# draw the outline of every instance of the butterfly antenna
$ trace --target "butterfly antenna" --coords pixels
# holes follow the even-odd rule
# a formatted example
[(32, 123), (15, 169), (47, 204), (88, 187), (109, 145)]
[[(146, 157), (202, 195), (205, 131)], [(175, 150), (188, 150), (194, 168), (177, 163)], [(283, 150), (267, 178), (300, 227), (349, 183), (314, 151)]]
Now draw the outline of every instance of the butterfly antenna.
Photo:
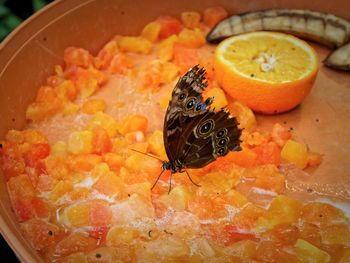
[(163, 169), (157, 178), (155, 182), (151, 188), (151, 192), (152, 191), (154, 187), (155, 187), (161, 176), (165, 170), (166, 169)]
[(164, 160), (163, 160), (158, 157), (151, 154), (142, 152), (134, 149), (129, 149), (132, 150), (141, 154), (143, 154), (150, 157), (160, 160), (162, 162), (164, 162)]
[(194, 182), (187, 171), (186, 169), (185, 171), (186, 173), (191, 182), (198, 187), (200, 187), (202, 186)]

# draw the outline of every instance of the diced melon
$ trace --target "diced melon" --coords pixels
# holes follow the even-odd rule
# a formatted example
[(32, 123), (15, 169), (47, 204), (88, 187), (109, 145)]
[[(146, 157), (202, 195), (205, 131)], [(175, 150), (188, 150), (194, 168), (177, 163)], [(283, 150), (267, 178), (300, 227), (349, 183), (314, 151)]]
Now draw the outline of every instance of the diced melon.
[(106, 108), (106, 104), (105, 100), (99, 99), (93, 99), (85, 102), (82, 107), (82, 112), (88, 114), (94, 114), (100, 111), (102, 111), (103, 112)]
[(234, 101), (228, 105), (230, 112), (237, 120), (239, 124), (239, 128), (243, 128), (248, 131), (252, 130), (257, 124), (257, 122), (254, 114), (252, 110), (248, 107), (242, 103), (238, 101)]
[(166, 193), (159, 197), (158, 200), (159, 201), (168, 207), (171, 207), (177, 211), (182, 211), (186, 209), (190, 198), (191, 198), (191, 195), (189, 191), (186, 187), (182, 186), (178, 186), (171, 190), (170, 194)]
[(148, 119), (145, 117), (141, 115), (129, 115), (122, 121), (118, 127), (119, 132), (123, 135), (128, 134), (126, 133), (137, 131), (141, 131), (145, 134), (147, 132), (148, 126)]
[(87, 154), (92, 152), (92, 148), (93, 134), (91, 131), (86, 130), (84, 131), (75, 131), (70, 134), (68, 140), (68, 150), (70, 153), (77, 154)]
[(93, 129), (95, 126), (99, 126), (105, 129), (111, 138), (115, 136), (117, 132), (118, 128), (118, 124), (116, 120), (111, 116), (105, 113), (101, 112), (97, 112), (97, 113), (93, 115), (88, 125), (89, 129)]
[(222, 20), (228, 16), (228, 13), (223, 7), (219, 6), (213, 6), (215, 7), (210, 7), (205, 9), (203, 13), (203, 19), (205, 24), (211, 28), (217, 24), (218, 22)]
[(121, 155), (114, 153), (106, 153), (103, 157), (104, 162), (108, 165), (110, 169), (116, 171), (120, 169), (124, 164), (124, 159)]
[(157, 48), (157, 54), (160, 60), (164, 62), (172, 60), (173, 56), (173, 49), (174, 43), (178, 41), (178, 37), (175, 35), (171, 35), (160, 43)]
[(178, 38), (178, 42), (183, 45), (190, 48), (199, 48), (203, 46), (206, 42), (204, 37), (200, 29), (198, 28), (191, 29), (185, 28), (184, 27), (180, 33), (179, 32)]
[(334, 224), (321, 228), (320, 232), (322, 240), (322, 243), (329, 245), (342, 245), (347, 247), (350, 246), (350, 233), (349, 226), (346, 224)]
[(133, 240), (137, 238), (139, 234), (137, 229), (132, 227), (125, 226), (121, 226), (115, 225), (117, 226), (112, 227), (109, 231), (106, 238), (108, 247), (109, 246), (115, 246), (126, 245), (130, 244)]
[(152, 134), (148, 139), (149, 147), (149, 151), (154, 154), (161, 158), (163, 160), (167, 160), (167, 156), (165, 150), (163, 138), (163, 132), (159, 130), (155, 130)]
[(56, 201), (60, 198), (67, 193), (72, 191), (73, 189), (73, 185), (71, 182), (67, 181), (61, 181), (59, 182), (58, 182), (50, 193), (49, 195), (49, 199), (51, 202), (55, 202)]
[(152, 46), (152, 42), (147, 39), (139, 37), (126, 36), (122, 36), (124, 37), (121, 37), (118, 43), (120, 50), (127, 52), (131, 52), (145, 54), (149, 54), (151, 50)]
[(182, 12), (181, 15), (181, 19), (185, 27), (192, 29), (193, 29), (199, 26), (200, 21), (201, 17), (199, 13), (197, 12), (192, 11), (190, 12)]
[(159, 23), (155, 22), (149, 22), (143, 29), (141, 35), (144, 38), (154, 43), (155, 42), (158, 40), (159, 33), (161, 28), (161, 26)]
[(83, 203), (79, 203), (71, 205), (65, 209), (64, 214), (65, 219), (64, 222), (66, 226), (71, 227), (77, 227), (88, 226), (89, 224), (90, 207), (89, 203), (85, 202)]
[(94, 189), (106, 195), (111, 196), (117, 195), (121, 195), (122, 192), (124, 188), (124, 184), (122, 179), (114, 173), (110, 172), (106, 174), (101, 176), (92, 187)]
[(67, 144), (63, 141), (57, 141), (51, 148), (51, 154), (57, 156), (63, 157), (66, 156), (67, 152)]

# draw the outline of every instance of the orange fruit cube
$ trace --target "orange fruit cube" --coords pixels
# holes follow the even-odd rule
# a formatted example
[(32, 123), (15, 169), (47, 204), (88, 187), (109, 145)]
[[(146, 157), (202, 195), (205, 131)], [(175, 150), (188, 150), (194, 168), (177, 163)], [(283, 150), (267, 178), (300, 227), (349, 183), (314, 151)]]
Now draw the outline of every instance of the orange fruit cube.
[(110, 196), (119, 195), (119, 197), (122, 193), (124, 189), (124, 184), (122, 179), (114, 173), (112, 172), (106, 173), (108, 174), (103, 175), (96, 181), (92, 187), (94, 189), (98, 191), (103, 194)]
[(64, 62), (65, 62), (67, 66), (72, 65), (78, 66), (82, 67), (87, 68), (92, 64), (93, 60), (92, 54), (91, 56), (89, 52), (83, 48), (69, 47), (65, 49), (64, 54)]
[(103, 157), (104, 162), (106, 163), (111, 170), (118, 171), (124, 164), (124, 159), (121, 155), (114, 153), (106, 153)]
[(174, 55), (174, 51), (173, 49), (174, 45), (178, 40), (178, 36), (176, 35), (172, 35), (160, 42), (160, 43), (157, 47), (157, 54), (160, 61), (165, 62), (172, 60)]
[(301, 262), (313, 262), (326, 263), (331, 262), (331, 258), (329, 254), (325, 251), (322, 250), (308, 242), (302, 239), (298, 239), (294, 246), (297, 256)]
[(217, 24), (218, 22), (222, 20), (228, 16), (228, 13), (223, 7), (219, 6), (213, 6), (215, 7), (210, 7), (205, 9), (203, 13), (203, 20), (206, 25), (211, 28)]
[(203, 46), (206, 42), (206, 41), (200, 29), (198, 28), (191, 29), (185, 28), (184, 27), (180, 33), (179, 32), (178, 38), (178, 42), (186, 47), (193, 48), (199, 48)]
[(108, 134), (108, 133), (104, 128), (97, 126), (93, 128), (92, 127), (93, 137), (92, 145), (93, 143), (93, 148), (92, 152), (98, 154), (103, 154), (111, 151), (113, 146), (112, 143), (112, 141)]
[(173, 188), (170, 194), (166, 193), (159, 197), (157, 200), (165, 205), (174, 209), (177, 211), (184, 211), (187, 207), (189, 201), (191, 197), (191, 194), (187, 188), (183, 186), (178, 186), (174, 188)]
[(87, 172), (92, 170), (96, 165), (102, 161), (102, 157), (100, 155), (94, 154), (79, 154), (81, 155), (71, 156), (67, 162), (70, 169), (75, 172)]
[(97, 112), (97, 113), (93, 115), (88, 125), (88, 128), (92, 131), (95, 126), (99, 126), (103, 128), (107, 131), (108, 135), (110, 138), (114, 137), (117, 133), (118, 128), (118, 124), (116, 120), (111, 116), (105, 113), (101, 112)]
[(73, 191), (73, 185), (71, 182), (67, 181), (62, 181), (58, 182), (50, 193), (48, 199), (52, 202), (56, 202), (56, 201), (67, 193)]
[(110, 224), (111, 222), (112, 216), (112, 212), (108, 203), (104, 202), (97, 201), (93, 201), (89, 203), (90, 207), (90, 211), (89, 220), (90, 225), (95, 226), (106, 226)]
[(177, 43), (175, 43), (173, 49), (173, 62), (179, 67), (180, 73), (182, 76), (184, 74), (191, 68), (195, 65), (199, 64), (199, 56), (196, 49), (190, 48)]
[(254, 114), (252, 110), (248, 107), (242, 103), (238, 101), (234, 101), (228, 105), (228, 108), (230, 112), (237, 120), (239, 124), (239, 128), (244, 129), (248, 131), (252, 130), (257, 124), (257, 122)]
[(173, 17), (169, 16), (161, 16), (156, 19), (156, 22), (160, 24), (161, 28), (160, 27), (159, 37), (160, 39), (164, 39), (172, 35), (174, 35), (178, 34), (181, 30), (182, 26), (180, 21), (177, 19)]
[(93, 148), (93, 132), (88, 130), (83, 130), (85, 131), (75, 131), (70, 134), (68, 140), (67, 149), (70, 153), (77, 154), (87, 154), (92, 152)]
[(148, 127), (148, 119), (145, 117), (141, 115), (129, 115), (122, 121), (118, 128), (119, 132), (123, 135), (128, 134), (126, 133), (137, 131), (141, 131), (145, 134), (146, 134)]
[(215, 87), (205, 91), (203, 96), (205, 101), (206, 97), (207, 98), (213, 97), (214, 99), (213, 103), (212, 103), (211, 107), (217, 109), (215, 110), (220, 110), (221, 108), (225, 108), (228, 104), (225, 93), (224, 92), (221, 88)]
[(193, 12), (182, 12), (181, 15), (181, 20), (185, 27), (190, 28), (188, 29), (193, 29), (199, 27), (200, 19), (201, 19), (201, 15), (197, 12), (191, 11)]
[(163, 160), (167, 160), (167, 156), (165, 150), (163, 139), (163, 132), (159, 130), (155, 130), (152, 134), (148, 139), (148, 143), (149, 151), (157, 156)]
[(82, 112), (87, 114), (91, 114), (91, 115), (96, 113), (100, 111), (104, 112), (103, 111), (106, 109), (106, 104), (105, 100), (101, 99), (93, 99), (85, 102), (82, 107)]
[(90, 205), (89, 203), (85, 202), (81, 203), (79, 203), (68, 206), (64, 211), (64, 219), (65, 217), (64, 223), (69, 227), (80, 227), (87, 226), (89, 225)]
[(129, 226), (130, 227), (125, 226), (121, 227), (122, 226), (113, 226), (109, 231), (106, 238), (108, 247), (109, 246), (117, 246), (126, 245), (130, 244), (130, 242), (137, 238), (139, 234), (137, 229)]

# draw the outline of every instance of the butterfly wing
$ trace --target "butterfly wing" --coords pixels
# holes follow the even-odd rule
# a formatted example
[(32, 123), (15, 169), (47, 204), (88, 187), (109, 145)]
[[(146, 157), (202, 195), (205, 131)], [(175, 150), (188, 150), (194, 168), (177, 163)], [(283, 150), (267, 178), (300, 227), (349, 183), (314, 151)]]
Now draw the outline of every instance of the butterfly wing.
[(210, 98), (203, 102), (202, 93), (208, 85), (204, 75), (206, 71), (196, 66), (180, 78), (174, 89), (166, 114), (164, 124), (164, 143), (167, 155), (170, 162), (181, 168), (200, 168), (210, 163), (220, 156), (224, 156), (230, 151), (240, 150), (240, 137), (241, 131), (237, 126), (236, 118), (232, 118), (227, 110), (223, 109), (217, 112), (212, 110), (208, 107), (214, 99)]

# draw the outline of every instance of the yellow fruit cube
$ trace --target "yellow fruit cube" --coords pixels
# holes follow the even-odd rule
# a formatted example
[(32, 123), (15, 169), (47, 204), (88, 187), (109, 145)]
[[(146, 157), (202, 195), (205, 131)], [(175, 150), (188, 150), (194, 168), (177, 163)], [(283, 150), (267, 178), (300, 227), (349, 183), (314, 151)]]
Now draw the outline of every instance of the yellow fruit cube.
[(329, 254), (306, 241), (302, 239), (298, 239), (295, 245), (294, 245), (297, 256), (302, 263), (316, 262), (319, 263), (326, 263), (331, 262), (331, 258)]
[(122, 121), (118, 128), (119, 132), (123, 135), (128, 134), (126, 133), (137, 131), (141, 131), (145, 134), (146, 134), (148, 127), (148, 119), (145, 117), (141, 115), (129, 115)]
[(67, 181), (61, 181), (59, 182), (58, 182), (50, 193), (48, 198), (51, 202), (55, 202), (56, 201), (64, 195), (69, 192), (73, 191), (73, 185), (71, 182)]
[(330, 245), (337, 245), (350, 246), (350, 233), (349, 226), (346, 224), (334, 224), (321, 228), (320, 232), (322, 240), (322, 243)]
[(241, 258), (251, 259), (253, 258), (255, 253), (256, 253), (256, 246), (257, 246), (256, 242), (249, 240), (243, 240), (236, 242), (233, 244), (225, 247), (224, 249), (224, 253), (228, 255), (233, 255), (237, 256)]
[(164, 62), (162, 65), (161, 73), (160, 78), (160, 83), (165, 84), (170, 82), (175, 79), (176, 75), (177, 77), (179, 73), (179, 71), (178, 67), (174, 64), (170, 62)]
[(159, 197), (159, 201), (168, 207), (171, 207), (177, 211), (184, 211), (187, 207), (191, 195), (189, 191), (186, 187), (182, 186), (177, 186), (169, 193), (171, 194), (166, 193)]
[(288, 140), (282, 149), (281, 154), (281, 158), (290, 162), (294, 164), (301, 169), (303, 169), (306, 167), (308, 160), (308, 154), (306, 146), (293, 140)]
[(215, 98), (211, 106), (211, 107), (216, 109), (217, 110), (218, 110), (227, 106), (228, 104), (228, 100), (227, 102), (226, 96), (224, 92), (221, 88), (216, 87), (209, 89), (205, 92), (204, 97), (204, 99), (211, 97)]
[(144, 38), (139, 37), (125, 36), (123, 37), (121, 37), (118, 43), (120, 50), (128, 52), (140, 53), (145, 54), (149, 54), (151, 50), (152, 46), (152, 42)]
[(149, 149), (150, 152), (156, 155), (163, 160), (167, 160), (167, 157), (164, 145), (163, 138), (163, 132), (159, 130), (155, 130), (152, 134), (148, 139), (148, 143)]
[(159, 23), (155, 22), (150, 22), (144, 27), (142, 31), (141, 36), (146, 39), (153, 43), (157, 41), (158, 40), (158, 36), (161, 28), (161, 26)]
[(79, 111), (80, 107), (79, 105), (74, 103), (70, 101), (65, 101), (63, 105), (62, 114), (65, 115), (73, 115), (77, 113)]
[(88, 203), (79, 203), (71, 205), (65, 209), (64, 214), (64, 218), (65, 218), (64, 222), (66, 226), (71, 227), (77, 227), (88, 226), (89, 222), (90, 207)]
[(107, 131), (109, 137), (114, 137), (116, 134), (118, 130), (118, 124), (116, 120), (111, 116), (105, 113), (101, 112), (96, 112), (98, 113), (94, 114), (89, 123), (88, 128), (92, 130), (95, 126), (99, 126), (103, 128)]
[(85, 102), (82, 107), (82, 112), (88, 114), (94, 114), (100, 111), (104, 112), (103, 111), (107, 108), (105, 107), (107, 106), (105, 100), (101, 99), (93, 99)]
[(176, 35), (171, 35), (160, 43), (157, 48), (157, 53), (160, 60), (164, 62), (172, 60), (173, 56), (173, 51), (174, 43), (178, 41), (178, 36)]
[(199, 23), (201, 18), (199, 13), (197, 12), (182, 12), (181, 15), (181, 21), (183, 22), (184, 26), (190, 29), (193, 29), (199, 26)]
[(121, 177), (112, 172), (110, 172), (106, 174), (101, 176), (95, 183), (92, 187), (94, 189), (98, 191), (103, 194), (110, 196), (118, 195), (119, 196), (121, 195), (124, 189), (124, 185), (123, 181)]
[(67, 152), (67, 144), (65, 142), (61, 141), (57, 141), (52, 147), (51, 150), (51, 154), (55, 156), (63, 157), (66, 156)]
[(139, 232), (136, 228), (123, 226), (114, 226), (108, 231), (106, 239), (107, 241), (107, 245), (109, 246), (113, 246), (128, 245), (135, 239), (139, 236)]
[(83, 131), (77, 131), (73, 132), (69, 135), (68, 142), (68, 152), (75, 154), (87, 154), (92, 152), (93, 148), (93, 133), (90, 131), (87, 130)]
[(101, 177), (101, 176), (106, 174), (111, 171), (110, 170), (108, 164), (104, 162), (102, 162), (98, 164), (91, 170), (91, 176), (95, 178)]
[(193, 29), (183, 28), (181, 32), (179, 33), (178, 38), (178, 42), (186, 47), (191, 48), (199, 48), (203, 46), (206, 43), (205, 38), (200, 29), (198, 28)]

